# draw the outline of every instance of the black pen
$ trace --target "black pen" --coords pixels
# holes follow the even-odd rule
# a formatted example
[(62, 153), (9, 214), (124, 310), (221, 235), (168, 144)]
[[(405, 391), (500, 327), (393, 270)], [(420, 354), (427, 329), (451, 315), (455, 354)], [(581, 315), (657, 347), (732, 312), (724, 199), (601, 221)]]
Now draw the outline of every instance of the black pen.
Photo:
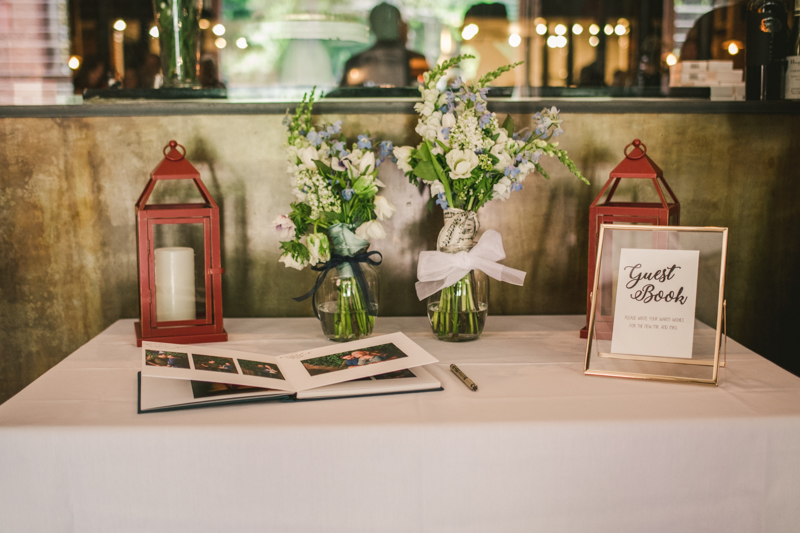
[(450, 369), (470, 390), (474, 391), (478, 391), (478, 386), (458, 368), (455, 364), (451, 364)]

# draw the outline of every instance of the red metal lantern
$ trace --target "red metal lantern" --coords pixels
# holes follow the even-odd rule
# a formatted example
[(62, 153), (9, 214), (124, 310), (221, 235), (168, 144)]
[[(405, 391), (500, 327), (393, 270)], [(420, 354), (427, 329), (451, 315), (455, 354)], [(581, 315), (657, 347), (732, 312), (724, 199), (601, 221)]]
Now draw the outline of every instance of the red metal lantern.
[[(587, 292), (587, 326), (580, 331), (580, 336), (585, 339), (588, 335), (588, 326), (591, 307), (591, 295), (594, 279), (599, 231), (601, 224), (621, 223), (626, 224), (667, 225), (679, 225), (680, 204), (663, 176), (663, 171), (646, 155), (647, 147), (638, 138), (624, 148), (625, 159), (611, 172), (608, 180), (590, 206), (589, 243), (589, 262)], [(661, 202), (613, 202), (612, 198), (622, 180), (627, 178), (651, 180)], [(671, 199), (671, 204), (667, 199), (660, 185), (659, 180)], [(600, 323), (603, 317), (599, 313), (595, 320)], [(601, 199), (608, 189), (608, 195), (601, 204)], [(634, 148), (628, 153), (630, 147)]]
[[(162, 149), (165, 157), (150, 175), (150, 179), (136, 204), (137, 218), (137, 255), (139, 271), (140, 321), (135, 323), (138, 347), (143, 340), (176, 343), (199, 343), (227, 341), (227, 334), (223, 328), (221, 278), (224, 270), (221, 266), (219, 209), (201, 180), (199, 172), (185, 159), (185, 149), (174, 140)], [(165, 180), (192, 180), (203, 199), (203, 203), (160, 204), (146, 205), (157, 183)]]

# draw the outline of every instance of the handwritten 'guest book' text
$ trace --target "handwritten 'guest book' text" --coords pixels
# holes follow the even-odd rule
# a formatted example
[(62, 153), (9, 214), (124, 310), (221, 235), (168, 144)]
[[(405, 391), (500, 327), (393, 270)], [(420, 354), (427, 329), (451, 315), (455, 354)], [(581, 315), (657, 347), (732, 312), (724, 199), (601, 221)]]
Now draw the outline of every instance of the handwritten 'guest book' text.
[(620, 253), (619, 275), (617, 285), (611, 351), (618, 354), (657, 356), (677, 358), (692, 358), (692, 353), (699, 261), (699, 251), (643, 249), (624, 249)]

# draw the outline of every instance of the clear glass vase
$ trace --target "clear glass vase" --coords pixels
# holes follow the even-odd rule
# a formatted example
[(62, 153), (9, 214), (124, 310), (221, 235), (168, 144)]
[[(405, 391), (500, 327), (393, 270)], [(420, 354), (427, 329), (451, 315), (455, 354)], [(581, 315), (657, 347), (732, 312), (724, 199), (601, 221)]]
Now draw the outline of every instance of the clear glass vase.
[(351, 266), (347, 264), (331, 270), (316, 293), (317, 308), (324, 335), (330, 340), (340, 342), (356, 340), (371, 336), (378, 311), (379, 293), (379, 280), (377, 271), (373, 266), (366, 263), (359, 263), (367, 291), (361, 286)]
[[(479, 270), (473, 270), (456, 283), (439, 291), (428, 298), (427, 305), (427, 312), (433, 333), (440, 340), (454, 342), (476, 340), (481, 336), (488, 312), (489, 292), (488, 276)], [(447, 253), (468, 252), (471, 247), (471, 246), (445, 247), (441, 251)]]
[(155, 16), (158, 27), (163, 80), (163, 87), (172, 88), (201, 88), (198, 77), (200, 46), (200, 33), (199, 22), (203, 4), (203, 0), (153, 0)]

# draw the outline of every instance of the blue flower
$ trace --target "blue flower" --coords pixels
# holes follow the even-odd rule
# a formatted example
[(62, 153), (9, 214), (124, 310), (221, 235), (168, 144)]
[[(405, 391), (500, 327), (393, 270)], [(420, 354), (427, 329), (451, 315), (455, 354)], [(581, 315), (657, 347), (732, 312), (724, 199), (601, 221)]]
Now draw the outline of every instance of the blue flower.
[(350, 188), (346, 189), (344, 189), (341, 194), (345, 201), (349, 201), (352, 197), (354, 193), (354, 190)]
[(453, 88), (460, 88), (463, 83), (463, 81), (459, 75), (453, 82), (451, 86)]
[(306, 135), (306, 139), (313, 145), (315, 146), (319, 146), (323, 141), (323, 140), (318, 134), (316, 131), (312, 130)]
[(333, 143), (331, 149), (338, 152), (344, 152), (345, 150), (345, 146), (344, 142), (340, 141), (336, 141), (338, 142)]
[(478, 89), (478, 92), (483, 100), (484, 100), (488, 97), (487, 96), (489, 89), (488, 87), (486, 87)]
[(327, 126), (326, 130), (329, 135), (339, 134), (341, 130), (342, 121), (340, 120), (339, 120)]
[(554, 130), (552, 134), (554, 138), (564, 133), (563, 129), (560, 127), (558, 127), (558, 128)]
[(367, 136), (362, 134), (358, 136), (358, 141), (357, 145), (359, 149), (366, 150), (370, 149), (372, 148), (372, 144), (369, 140)]
[(380, 152), (381, 158), (385, 158), (392, 154), (393, 149), (393, 145), (392, 141), (382, 141), (380, 144)]
[(523, 186), (522, 183), (518, 182), (514, 182), (511, 187), (511, 191), (515, 192), (518, 191), (522, 190)]
[(484, 102), (477, 102), (475, 108), (478, 113), (485, 113), (486, 111), (486, 106)]
[(442, 135), (445, 140), (448, 140), (449, 138), (450, 132), (450, 128), (448, 127), (446, 127), (442, 129)]
[(438, 193), (438, 198), (435, 203), (436, 205), (440, 205), (444, 211), (445, 210), (448, 209), (448, 204), (446, 198), (445, 193)]
[(445, 93), (445, 100), (448, 104), (452, 105), (454, 102), (456, 97), (452, 90), (448, 89)]
[(519, 175), (521, 171), (517, 168), (513, 166), (507, 166), (504, 171), (504, 175), (513, 178)]
[(485, 113), (480, 117), (479, 122), (479, 126), (482, 128), (486, 128), (491, 122), (492, 117), (490, 113)]

